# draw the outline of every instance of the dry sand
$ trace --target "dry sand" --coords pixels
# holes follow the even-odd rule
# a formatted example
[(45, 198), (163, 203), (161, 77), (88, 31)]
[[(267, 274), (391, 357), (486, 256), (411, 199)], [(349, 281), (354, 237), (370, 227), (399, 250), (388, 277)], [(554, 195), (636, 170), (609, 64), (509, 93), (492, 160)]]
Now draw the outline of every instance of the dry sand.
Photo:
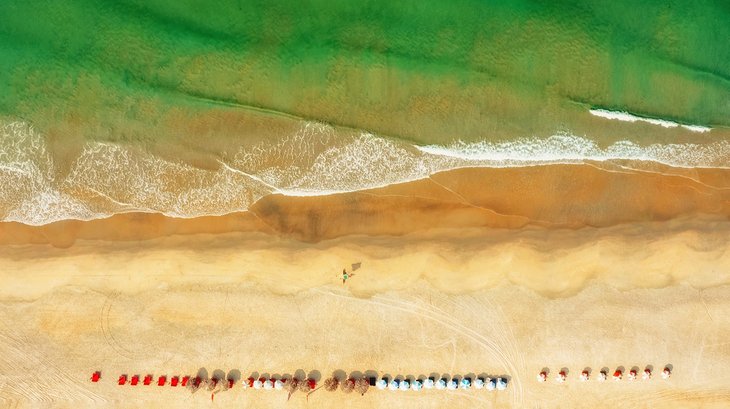
[[(247, 213), (214, 218), (179, 220), (136, 213), (93, 222), (67, 222), (41, 227), (0, 224), (0, 404), (4, 407), (322, 407), (384, 408), (499, 407), (727, 407), (730, 403), (730, 279), (728, 179), (725, 171), (668, 169), (653, 173), (584, 165), (515, 170), (460, 170), (421, 181), (372, 191), (317, 198), (267, 197)], [(316, 371), (324, 378), (339, 369), (346, 372), (374, 370), (392, 375), (477, 374), (508, 375), (511, 382), (506, 392), (468, 391), (368, 392), (364, 397), (318, 390), (307, 398), (297, 393), (287, 403), (285, 392), (235, 389), (215, 395), (172, 388), (116, 386), (118, 374), (195, 374), (199, 369), (277, 374)], [(594, 371), (653, 364), (657, 376), (651, 381), (577, 382), (578, 373), (588, 366)], [(340, 281), (340, 269), (360, 261), (362, 266), (345, 286)], [(562, 366), (569, 368), (569, 382), (558, 385), (553, 379)], [(674, 366), (673, 378), (666, 382), (657, 375), (666, 363)], [(543, 367), (551, 368), (550, 381), (541, 385), (534, 378)], [(104, 375), (97, 385), (87, 380), (95, 369)]]

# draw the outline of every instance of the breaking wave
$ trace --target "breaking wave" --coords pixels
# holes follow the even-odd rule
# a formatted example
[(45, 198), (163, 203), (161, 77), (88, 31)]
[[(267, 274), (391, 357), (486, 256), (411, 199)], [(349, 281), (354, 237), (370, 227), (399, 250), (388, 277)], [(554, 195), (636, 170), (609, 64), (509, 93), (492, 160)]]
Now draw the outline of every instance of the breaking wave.
[(213, 170), (201, 169), (182, 162), (167, 160), (135, 148), (100, 142), (89, 143), (61, 177), (42, 136), (26, 123), (14, 122), (0, 126), (0, 220), (39, 225), (67, 219), (91, 220), (130, 211), (154, 212), (176, 217), (219, 215), (245, 210), (258, 199), (270, 193), (289, 195), (320, 195), (366, 189), (425, 178), (437, 172), (463, 167), (515, 167), (557, 163), (580, 163), (586, 161), (634, 160), (656, 162), (677, 167), (730, 167), (730, 142), (722, 141), (707, 145), (693, 144), (658, 144), (643, 146), (627, 141), (618, 142), (604, 148), (586, 138), (569, 135), (557, 135), (546, 138), (528, 138), (505, 142), (456, 143), (450, 146), (418, 146), (366, 133), (343, 135), (326, 125), (315, 123), (303, 123), (299, 131), (275, 142), (246, 147), (220, 159), (220, 166)]

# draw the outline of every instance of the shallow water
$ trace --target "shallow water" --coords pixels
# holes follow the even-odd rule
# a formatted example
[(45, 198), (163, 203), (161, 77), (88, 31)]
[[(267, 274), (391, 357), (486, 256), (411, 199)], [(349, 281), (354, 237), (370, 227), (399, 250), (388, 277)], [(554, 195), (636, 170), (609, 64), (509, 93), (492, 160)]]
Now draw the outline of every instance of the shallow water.
[[(200, 5), (185, 1), (128, 1), (105, 3), (78, 0), (46, 2), (43, 6), (13, 1), (0, 3), (0, 107), (2, 134), (0, 144), (0, 218), (38, 225), (65, 218), (90, 219), (122, 211), (143, 210), (188, 217), (242, 210), (267, 193), (318, 194), (362, 189), (426, 177), (436, 171), (466, 166), (511, 166), (603, 160), (639, 159), (683, 167), (727, 167), (730, 136), (730, 45), (730, 9), (715, 1), (669, 4), (658, 2), (530, 2), (433, 1), (406, 3), (330, 1), (290, 2), (226, 1)], [(592, 109), (626, 112), (645, 122), (627, 122), (590, 114)]]

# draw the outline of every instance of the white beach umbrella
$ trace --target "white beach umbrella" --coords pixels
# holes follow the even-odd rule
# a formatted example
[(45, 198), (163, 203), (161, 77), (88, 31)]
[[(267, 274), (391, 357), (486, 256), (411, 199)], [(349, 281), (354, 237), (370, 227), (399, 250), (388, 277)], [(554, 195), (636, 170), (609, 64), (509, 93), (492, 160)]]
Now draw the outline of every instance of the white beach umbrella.
[(446, 388), (446, 381), (443, 379), (438, 379), (435, 384), (435, 388), (438, 390), (442, 390)]
[(474, 387), (477, 389), (483, 389), (484, 387), (484, 380), (480, 378), (477, 378), (474, 382)]
[(410, 384), (408, 380), (405, 380), (401, 381), (399, 389), (402, 391), (406, 391), (410, 389)]
[(263, 383), (259, 380), (255, 380), (253, 383), (253, 387), (256, 389), (261, 389), (263, 387)]
[(388, 385), (386, 380), (384, 379), (379, 379), (376, 383), (376, 387), (381, 390), (382, 390), (386, 389)]
[(273, 388), (273, 382), (269, 379), (268, 379), (263, 382), (263, 388), (266, 390), (272, 390)]
[(394, 391), (399, 389), (399, 382), (396, 380), (391, 380), (388, 387), (389, 390)]
[(414, 380), (411, 385), (411, 389), (415, 391), (420, 391), (422, 387), (422, 382), (418, 380)]
[(423, 383), (423, 387), (426, 389), (430, 389), (434, 388), (435, 384), (435, 382), (431, 379), (425, 379)]
[(454, 379), (452, 379), (448, 382), (447, 387), (450, 390), (456, 390), (458, 386), (458, 384), (456, 380)]
[(652, 373), (650, 369), (648, 368), (646, 368), (643, 373), (642, 377), (644, 380), (648, 380), (651, 379), (652, 375)]
[(505, 390), (507, 386), (506, 380), (505, 380), (502, 378), (498, 378), (496, 384), (496, 388), (499, 390)]
[(282, 390), (284, 386), (284, 383), (280, 380), (277, 379), (274, 383), (274, 388), (277, 390)]
[(486, 385), (486, 389), (489, 391), (491, 391), (495, 390), (496, 386), (496, 381), (493, 379), (489, 379), (488, 377)]
[(662, 373), (662, 379), (669, 379), (671, 375), (671, 370), (667, 367), (665, 367)]
[(547, 373), (544, 371), (543, 371), (539, 373), (537, 377), (538, 382), (545, 382), (547, 379)]
[(606, 372), (602, 371), (601, 371), (598, 376), (597, 380), (600, 382), (602, 382), (606, 381), (607, 377), (607, 376)]

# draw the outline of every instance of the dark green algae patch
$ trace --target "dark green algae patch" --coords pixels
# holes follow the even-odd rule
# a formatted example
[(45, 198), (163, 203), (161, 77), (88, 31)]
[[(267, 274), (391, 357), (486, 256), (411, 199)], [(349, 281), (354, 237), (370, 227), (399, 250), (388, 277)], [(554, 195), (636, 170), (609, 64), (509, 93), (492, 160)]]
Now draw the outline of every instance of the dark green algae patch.
[[(270, 115), (321, 121), (427, 144), (466, 140), (497, 140), (571, 132), (607, 142), (630, 137), (639, 142), (652, 143), (655, 133), (618, 134), (621, 125), (604, 127), (586, 112), (595, 106), (685, 123), (718, 127), (730, 127), (730, 7), (723, 1), (374, 1), (192, 1), (188, 0), (100, 1), (73, 0), (38, 2), (7, 0), (0, 3), (0, 116), (27, 120), (42, 130), (64, 129), (75, 138), (134, 142), (140, 140), (177, 138), (165, 117), (194, 118), (213, 111), (255, 111)], [(247, 139), (246, 133), (226, 136)]]

